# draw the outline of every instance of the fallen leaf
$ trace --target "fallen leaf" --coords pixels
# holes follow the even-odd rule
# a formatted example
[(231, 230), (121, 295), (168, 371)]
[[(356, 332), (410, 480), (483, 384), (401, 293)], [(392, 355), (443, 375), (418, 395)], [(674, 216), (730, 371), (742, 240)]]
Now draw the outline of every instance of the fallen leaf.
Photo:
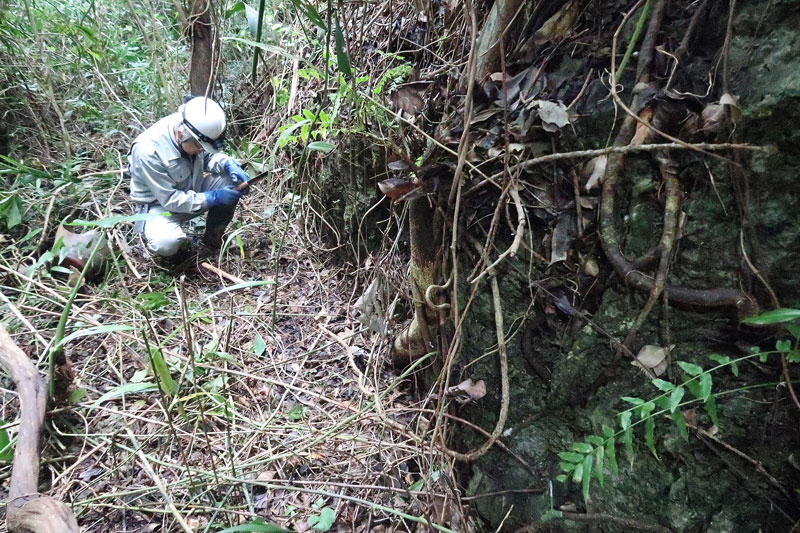
[(414, 116), (424, 108), (425, 103), (417, 91), (409, 87), (402, 87), (390, 95), (390, 99), (394, 110), (396, 111), (400, 110), (411, 116)]
[(400, 178), (389, 178), (378, 183), (379, 189), (388, 197), (394, 200), (411, 191), (415, 187), (414, 183), (408, 180)]
[(588, 178), (584, 187), (587, 192), (601, 185), (607, 168), (608, 156), (606, 155), (601, 155), (592, 159), (584, 166), (582, 174), (584, 178)]
[(653, 107), (645, 107), (639, 114), (639, 118), (644, 122), (637, 122), (635, 133), (629, 145), (637, 146), (643, 144), (644, 144), (653, 138), (655, 134), (650, 128), (649, 125), (651, 119), (653, 115)]
[(545, 130), (552, 132), (565, 126), (570, 123), (569, 117), (566, 106), (561, 102), (552, 102), (545, 100), (536, 100), (538, 107), (538, 114), (543, 122), (543, 126)]
[(577, 233), (576, 217), (574, 211), (565, 211), (560, 214), (551, 238), (551, 246), (550, 263), (551, 265), (557, 262), (566, 260), (572, 243)]
[(407, 162), (403, 160), (394, 160), (396, 161), (389, 162), (387, 166), (390, 170), (406, 170), (410, 167), (409, 166)]
[(578, 12), (579, 2), (568, 2), (558, 11), (545, 22), (535, 34), (535, 44), (540, 45), (565, 37), (572, 26)]
[(599, 273), (599, 267), (596, 260), (593, 258), (588, 258), (585, 262), (583, 268), (584, 272), (589, 276), (596, 277)]
[(386, 313), (387, 291), (386, 283), (383, 277), (379, 276), (374, 279), (353, 306), (352, 313), (354, 318), (377, 333), (384, 335), (387, 333)]
[(84, 268), (94, 247), (99, 241), (99, 245), (91, 261), (90, 270), (95, 273), (100, 271), (110, 252), (108, 243), (99, 230), (90, 230), (83, 233), (77, 233), (67, 230), (62, 223), (57, 230), (55, 238), (57, 243), (61, 242), (63, 246), (59, 252), (59, 264), (75, 268), (80, 271)]
[(717, 133), (725, 130), (736, 124), (742, 117), (741, 109), (737, 98), (725, 92), (720, 99), (719, 103), (711, 104), (707, 105), (703, 110), (701, 116), (703, 125), (701, 130)]
[(484, 381), (473, 382), (469, 377), (468, 379), (458, 384), (447, 389), (446, 394), (448, 396), (453, 396), (459, 404), (465, 404), (472, 401), (476, 401), (486, 395), (486, 386)]
[(650, 372), (657, 377), (663, 374), (666, 370), (668, 366), (668, 357), (669, 351), (675, 346), (663, 347), (652, 345), (645, 345), (639, 352), (634, 360), (631, 364), (639, 368)]

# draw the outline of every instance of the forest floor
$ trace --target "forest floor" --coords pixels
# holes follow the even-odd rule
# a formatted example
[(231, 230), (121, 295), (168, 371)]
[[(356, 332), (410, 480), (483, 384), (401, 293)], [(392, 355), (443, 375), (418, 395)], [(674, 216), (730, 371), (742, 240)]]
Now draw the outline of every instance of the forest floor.
[[(66, 333), (73, 335), (65, 350), (75, 378), (69, 398), (50, 413), (42, 454), (43, 490), (71, 505), (84, 531), (216, 531), (260, 518), (296, 531), (412, 531), (415, 522), (448, 523), (458, 505), (444, 504), (453, 492), (448, 463), (422, 447), (416, 429), (427, 427), (427, 419), (409, 394), (408, 375), (426, 363), (424, 359), (410, 370), (393, 370), (388, 363), (388, 341), (354, 319), (355, 277), (334, 262), (307, 225), (306, 210), (257, 187), (239, 206), (230, 237), (220, 254), (194, 249), (180, 264), (167, 267), (150, 259), (126, 222), (109, 231), (117, 251), (104, 278), (83, 285), (72, 308)], [(5, 317), (16, 343), (46, 372), (48, 346), (69, 288), (67, 276), (42, 264), (32, 272), (23, 246), (6, 246), (2, 252)], [(91, 202), (81, 205), (80, 218), (98, 219), (127, 212), (129, 201), (121, 180), (112, 190), (94, 186), (87, 180), (67, 189), (93, 190)], [(1, 390), (4, 420), (14, 420), (16, 395), (7, 377)], [(157, 370), (159, 355), (163, 356), (169, 376)], [(226, 273), (224, 277), (201, 265), (207, 263)], [(9, 479), (9, 463), (0, 469), (0, 476)], [(4, 426), (13, 435), (14, 423)]]

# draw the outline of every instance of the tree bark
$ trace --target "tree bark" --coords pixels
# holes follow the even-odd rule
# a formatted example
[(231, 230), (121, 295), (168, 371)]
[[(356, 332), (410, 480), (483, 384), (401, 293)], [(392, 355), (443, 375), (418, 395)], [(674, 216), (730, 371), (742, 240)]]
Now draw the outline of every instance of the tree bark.
[(218, 48), (219, 40), (211, 18), (213, 4), (211, 0), (193, 0), (191, 14), (189, 18), (189, 29), (192, 47), (190, 82), (192, 96), (205, 96), (212, 97), (215, 79), (215, 52)]
[(406, 329), (396, 338), (394, 346), (395, 352), (394, 359), (396, 363), (407, 363), (427, 353), (433, 347), (428, 345), (430, 341), (429, 321), (424, 295), (428, 287), (434, 283), (437, 265), (437, 246), (435, 240), (437, 236), (434, 220), (435, 209), (429, 205), (429, 199), (424, 197), (411, 201), (409, 216), (410, 258), (409, 272), (415, 309), (412, 321)]
[(13, 464), (6, 515), (8, 531), (14, 533), (79, 533), (80, 529), (70, 508), (62, 502), (38, 493), (38, 484), (40, 461), (40, 439), (47, 399), (47, 386), (30, 360), (11, 339), (4, 327), (0, 324), (0, 364), (11, 376), (17, 387), (20, 403), (20, 423)]

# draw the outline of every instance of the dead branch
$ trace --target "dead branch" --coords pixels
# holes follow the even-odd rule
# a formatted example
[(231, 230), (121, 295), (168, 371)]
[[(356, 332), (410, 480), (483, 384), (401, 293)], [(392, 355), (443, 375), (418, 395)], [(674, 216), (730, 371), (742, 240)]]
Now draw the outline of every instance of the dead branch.
[(518, 224), (515, 233), (514, 239), (510, 247), (506, 250), (490, 265), (469, 282), (473, 284), (478, 283), (486, 274), (492, 272), (496, 266), (502, 262), (507, 257), (513, 257), (518, 250), (525, 232), (526, 219), (521, 200), (518, 190), (515, 184), (511, 184), (510, 193), (514, 201), (516, 207), (518, 219)]
[(560, 511), (562, 519), (579, 522), (607, 522), (617, 524), (633, 530), (654, 532), (659, 533), (671, 533), (672, 529), (655, 524), (647, 524), (631, 518), (619, 517), (605, 513), (578, 513), (574, 512)]
[(47, 385), (25, 353), (15, 344), (2, 325), (0, 325), (0, 364), (9, 374), (16, 384), (20, 402), (20, 424), (12, 470), (7, 511), (7, 527), (10, 532), (59, 533), (76, 533), (80, 531), (71, 509), (62, 502), (38, 493), (38, 483), (40, 463), (40, 439), (47, 401)]

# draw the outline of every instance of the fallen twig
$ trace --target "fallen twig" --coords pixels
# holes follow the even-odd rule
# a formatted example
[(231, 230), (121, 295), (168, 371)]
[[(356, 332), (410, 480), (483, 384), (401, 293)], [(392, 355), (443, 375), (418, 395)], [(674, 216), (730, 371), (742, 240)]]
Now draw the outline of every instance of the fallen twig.
[(200, 266), (216, 274), (225, 279), (234, 283), (245, 283), (245, 281), (214, 266), (206, 262), (202, 262)]

